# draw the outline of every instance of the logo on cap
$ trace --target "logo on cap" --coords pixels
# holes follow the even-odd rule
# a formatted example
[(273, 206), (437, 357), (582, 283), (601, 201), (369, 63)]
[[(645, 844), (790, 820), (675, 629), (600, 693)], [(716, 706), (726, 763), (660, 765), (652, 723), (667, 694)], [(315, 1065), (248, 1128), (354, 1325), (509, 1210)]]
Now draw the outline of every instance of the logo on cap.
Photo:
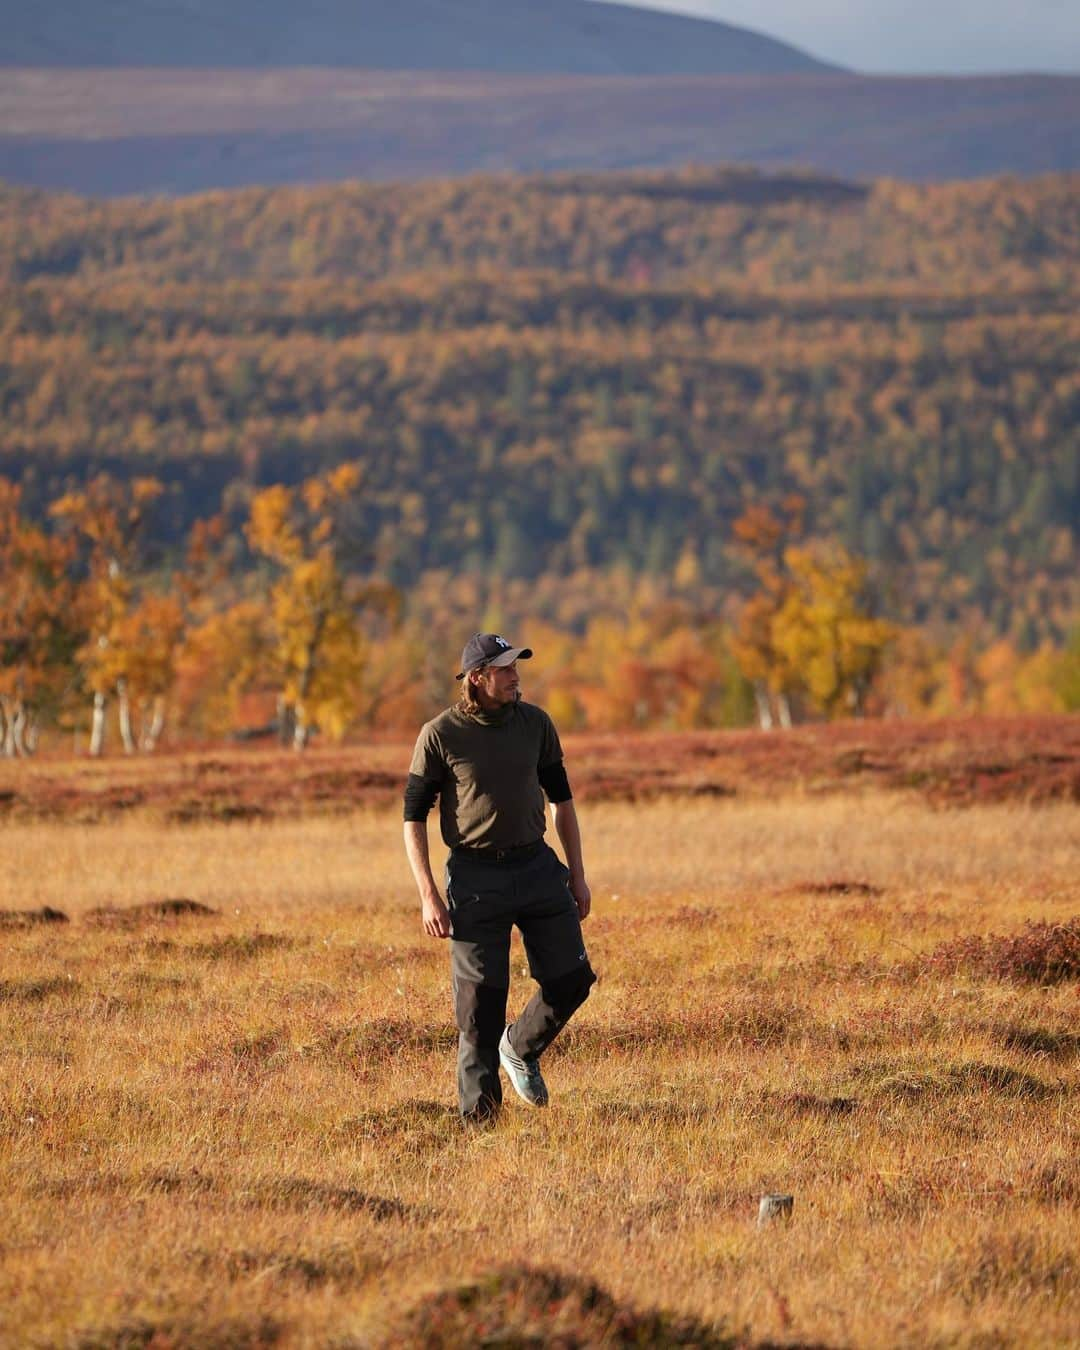
[(509, 650), (512, 644), (500, 636), (493, 636), (494, 643), (504, 650)]

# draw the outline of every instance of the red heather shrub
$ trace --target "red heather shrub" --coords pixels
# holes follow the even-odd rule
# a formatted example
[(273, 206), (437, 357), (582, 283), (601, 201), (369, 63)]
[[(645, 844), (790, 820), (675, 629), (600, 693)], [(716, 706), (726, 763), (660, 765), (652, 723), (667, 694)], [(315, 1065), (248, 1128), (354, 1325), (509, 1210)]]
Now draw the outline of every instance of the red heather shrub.
[(1061, 923), (1029, 922), (1017, 933), (1010, 935), (964, 936), (942, 943), (924, 959), (925, 968), (938, 973), (964, 973), (1023, 983), (1054, 984), (1080, 979), (1080, 916)]

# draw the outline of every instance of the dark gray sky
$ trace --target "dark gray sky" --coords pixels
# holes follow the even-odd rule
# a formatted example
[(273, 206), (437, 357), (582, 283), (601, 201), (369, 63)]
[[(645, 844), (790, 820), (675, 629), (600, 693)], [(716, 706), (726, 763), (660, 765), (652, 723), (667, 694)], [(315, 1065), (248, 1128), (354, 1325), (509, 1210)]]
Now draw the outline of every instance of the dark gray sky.
[(1004, 71), (1080, 73), (1080, 0), (730, 0), (635, 0), (643, 6), (704, 15), (754, 29), (785, 40), (821, 58), (868, 72), (965, 74)]

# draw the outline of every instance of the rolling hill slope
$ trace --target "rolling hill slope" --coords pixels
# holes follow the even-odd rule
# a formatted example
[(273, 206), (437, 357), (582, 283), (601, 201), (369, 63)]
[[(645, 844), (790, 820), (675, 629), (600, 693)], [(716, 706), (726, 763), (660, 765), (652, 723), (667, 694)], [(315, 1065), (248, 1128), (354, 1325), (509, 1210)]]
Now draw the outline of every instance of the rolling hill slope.
[(0, 7), (0, 64), (29, 66), (188, 67), (356, 67), (376, 69), (588, 74), (768, 74), (821, 71), (832, 67), (780, 41), (729, 24), (586, 0), (378, 0), (238, 0), (74, 0), (4, 0)]
[(226, 506), (237, 523), (251, 485), (293, 480), (347, 459), (364, 464), (363, 523), (373, 565), (411, 595), (444, 589), (447, 574), (513, 577), (532, 588), (537, 609), (581, 574), (669, 579), (721, 605), (744, 581), (729, 548), (733, 522), (748, 505), (803, 497), (812, 534), (838, 538), (882, 566), (896, 612), (924, 623), (957, 624), (974, 614), (1029, 646), (1061, 638), (1080, 607), (1076, 546), (1080, 524), (1080, 198), (1076, 176), (925, 187), (703, 170), (675, 174), (634, 172), (237, 192), (180, 200), (102, 202), (0, 190), (0, 282), (7, 298), (0, 380), (0, 473), (20, 480), (33, 510), (97, 471), (159, 475), (168, 486), (155, 537), (175, 542), (194, 518)]

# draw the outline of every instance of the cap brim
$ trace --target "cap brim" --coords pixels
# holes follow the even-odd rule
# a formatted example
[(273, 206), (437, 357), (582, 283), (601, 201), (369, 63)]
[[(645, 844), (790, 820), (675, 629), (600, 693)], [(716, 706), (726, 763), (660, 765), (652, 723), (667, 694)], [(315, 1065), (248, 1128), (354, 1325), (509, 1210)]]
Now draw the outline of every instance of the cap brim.
[(517, 649), (511, 648), (486, 664), (496, 667), (504, 667), (509, 665), (518, 659), (528, 659), (532, 657), (533, 653), (532, 649), (527, 648)]
[[(513, 649), (511, 648), (492, 660), (482, 662), (479, 666), (469, 667), (475, 669), (485, 666), (504, 667), (519, 659), (530, 659), (533, 655), (533, 650), (529, 648)], [(467, 672), (463, 670), (455, 676), (456, 680), (462, 680)]]

